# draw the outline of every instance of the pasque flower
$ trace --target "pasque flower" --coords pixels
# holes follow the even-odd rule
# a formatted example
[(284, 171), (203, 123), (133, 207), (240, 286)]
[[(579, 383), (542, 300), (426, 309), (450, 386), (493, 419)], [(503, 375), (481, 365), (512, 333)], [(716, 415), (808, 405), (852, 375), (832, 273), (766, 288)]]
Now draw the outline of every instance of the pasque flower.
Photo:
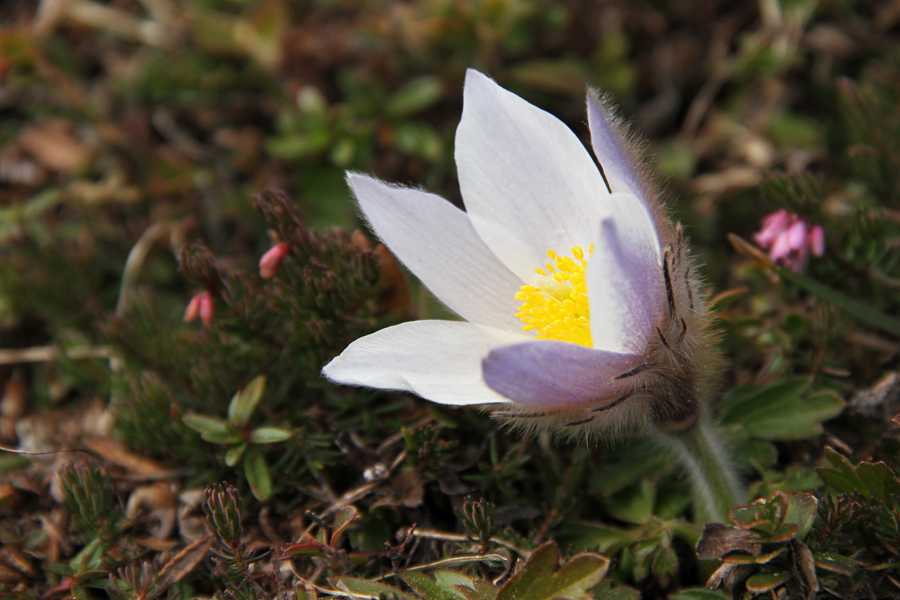
[(821, 225), (815, 224), (810, 226), (797, 215), (781, 209), (768, 215), (763, 219), (760, 231), (754, 235), (754, 240), (762, 247), (768, 250), (771, 259), (786, 266), (795, 272), (800, 273), (805, 269), (811, 252), (815, 256), (820, 256), (824, 253), (825, 245), (824, 231)]
[(681, 229), (669, 221), (639, 163), (636, 148), (596, 92), (587, 94), (587, 114), (594, 157), (563, 122), (501, 87), (480, 72), (467, 71), (462, 119), (457, 130), (455, 156), (465, 211), (430, 192), (388, 184), (365, 175), (351, 173), (347, 180), (370, 226), (399, 260), (464, 321), (423, 320), (399, 324), (355, 341), (323, 369), (324, 376), (338, 383), (410, 391), (434, 402), (451, 405), (485, 405), (514, 425), (588, 435), (644, 425), (682, 428), (695, 421), (705, 366), (712, 356), (707, 317)]

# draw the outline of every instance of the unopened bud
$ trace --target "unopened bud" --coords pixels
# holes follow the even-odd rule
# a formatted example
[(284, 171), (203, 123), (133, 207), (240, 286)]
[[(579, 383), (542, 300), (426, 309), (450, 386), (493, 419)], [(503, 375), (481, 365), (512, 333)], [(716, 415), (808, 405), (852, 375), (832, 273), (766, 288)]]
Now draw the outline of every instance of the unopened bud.
[(264, 279), (268, 279), (274, 276), (283, 260), (288, 254), (290, 250), (290, 244), (283, 242), (274, 246), (265, 253), (261, 258), (259, 264), (260, 276)]
[(209, 291), (203, 291), (192, 297), (186, 309), (184, 316), (184, 321), (189, 322), (195, 320), (198, 316), (203, 324), (208, 324), (213, 320), (214, 310), (212, 297)]

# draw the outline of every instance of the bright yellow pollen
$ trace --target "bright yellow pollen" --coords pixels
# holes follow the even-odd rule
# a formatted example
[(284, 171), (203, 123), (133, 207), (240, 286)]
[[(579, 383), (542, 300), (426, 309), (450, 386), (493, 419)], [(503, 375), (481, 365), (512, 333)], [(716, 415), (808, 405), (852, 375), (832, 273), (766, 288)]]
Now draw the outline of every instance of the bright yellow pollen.
[[(573, 258), (560, 256), (550, 249), (547, 254), (551, 261), (544, 264), (546, 269), (536, 268), (537, 276), (532, 285), (524, 285), (514, 297), (522, 303), (516, 316), (524, 323), (523, 330), (537, 332), (536, 338), (569, 342), (592, 347), (592, 341), (589, 324), (590, 315), (585, 277), (586, 261), (581, 247), (572, 247), (571, 251)], [(589, 255), (594, 251), (591, 245), (588, 250)]]

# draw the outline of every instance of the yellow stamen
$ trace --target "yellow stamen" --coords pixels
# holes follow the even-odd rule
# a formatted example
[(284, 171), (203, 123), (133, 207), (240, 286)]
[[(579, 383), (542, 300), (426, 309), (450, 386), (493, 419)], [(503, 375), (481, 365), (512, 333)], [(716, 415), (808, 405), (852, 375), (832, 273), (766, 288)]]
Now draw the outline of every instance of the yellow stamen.
[[(537, 276), (531, 285), (524, 285), (514, 297), (522, 302), (516, 317), (522, 321), (524, 331), (537, 331), (536, 338), (569, 342), (592, 347), (592, 342), (589, 324), (590, 316), (585, 278), (585, 272), (587, 264), (582, 247), (572, 247), (571, 251), (573, 258), (559, 255), (550, 249), (546, 254), (552, 262), (545, 263), (546, 271), (536, 267)], [(588, 254), (592, 254), (593, 246), (589, 246)]]

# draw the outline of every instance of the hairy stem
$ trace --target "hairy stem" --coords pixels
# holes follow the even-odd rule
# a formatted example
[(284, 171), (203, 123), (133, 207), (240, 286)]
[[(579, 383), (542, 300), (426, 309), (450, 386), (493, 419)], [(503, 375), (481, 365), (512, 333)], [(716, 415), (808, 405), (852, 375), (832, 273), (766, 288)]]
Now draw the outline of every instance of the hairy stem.
[(729, 522), (728, 515), (731, 509), (744, 503), (744, 492), (736, 476), (728, 454), (718, 438), (718, 433), (712, 425), (709, 419), (704, 416), (700, 418), (696, 424), (684, 431), (664, 434), (667, 445), (676, 452), (691, 481), (694, 498), (695, 519), (700, 524), (711, 522)]

